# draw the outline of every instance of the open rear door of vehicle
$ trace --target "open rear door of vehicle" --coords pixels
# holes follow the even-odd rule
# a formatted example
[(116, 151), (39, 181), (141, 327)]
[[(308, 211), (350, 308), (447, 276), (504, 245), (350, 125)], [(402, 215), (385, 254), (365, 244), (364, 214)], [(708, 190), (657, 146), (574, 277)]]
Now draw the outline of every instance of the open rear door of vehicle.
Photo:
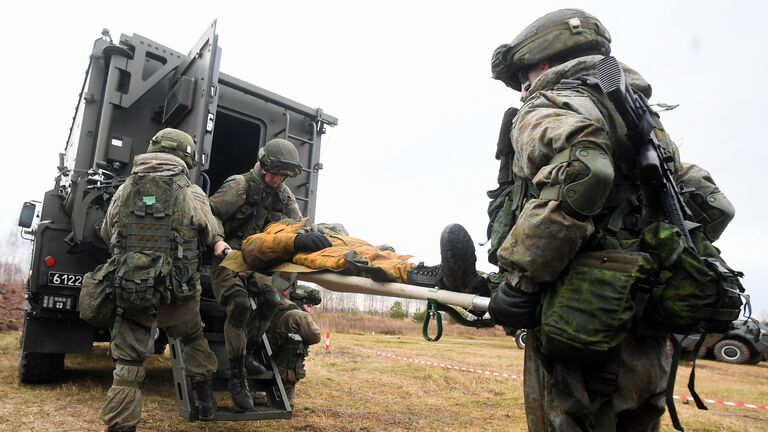
[(218, 98), (218, 81), (221, 52), (217, 42), (216, 25), (215, 20), (188, 53), (186, 58), (179, 67), (173, 79), (172, 87), (167, 96), (163, 110), (162, 121), (167, 126), (183, 130), (191, 135), (197, 144), (197, 157), (200, 164), (190, 174), (190, 178), (196, 179), (200, 170), (206, 168), (209, 162)]

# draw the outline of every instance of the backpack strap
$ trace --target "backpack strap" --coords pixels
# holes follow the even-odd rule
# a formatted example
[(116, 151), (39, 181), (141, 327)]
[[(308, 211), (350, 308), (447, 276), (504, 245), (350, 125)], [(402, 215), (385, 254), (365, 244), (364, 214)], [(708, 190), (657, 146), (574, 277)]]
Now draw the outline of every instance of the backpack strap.
[(681, 355), (681, 346), (680, 341), (675, 337), (673, 336), (668, 339), (671, 341), (673, 348), (672, 360), (666, 390), (666, 404), (672, 424), (675, 430), (682, 432), (684, 431), (679, 419), (674, 402), (674, 388), (678, 366)]

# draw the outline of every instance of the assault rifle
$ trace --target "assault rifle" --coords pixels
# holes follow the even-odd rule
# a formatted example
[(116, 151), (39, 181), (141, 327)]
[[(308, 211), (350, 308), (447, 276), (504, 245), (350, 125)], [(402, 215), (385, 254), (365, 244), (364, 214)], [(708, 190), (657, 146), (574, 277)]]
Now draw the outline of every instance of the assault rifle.
[(640, 178), (643, 183), (658, 187), (663, 207), (669, 221), (681, 231), (687, 244), (693, 248), (691, 237), (685, 225), (686, 218), (692, 219), (691, 213), (685, 204), (670, 167), (675, 158), (659, 141), (656, 135), (657, 129), (645, 104), (633, 91), (629, 85), (621, 67), (614, 56), (606, 56), (597, 63), (597, 80), (600, 86), (623, 120), (627, 129), (627, 137), (635, 147), (638, 157), (638, 170)]
[[(675, 180), (671, 167), (674, 162), (674, 155), (660, 143), (657, 135), (661, 132), (656, 126), (647, 107), (642, 99), (634, 93), (628, 83), (621, 67), (614, 57), (606, 56), (597, 63), (597, 82), (622, 119), (627, 129), (627, 137), (637, 152), (637, 168), (641, 182), (654, 188), (659, 194), (668, 221), (679, 229), (689, 247), (696, 251), (686, 225), (686, 219), (693, 220), (692, 214), (685, 204)], [(666, 394), (666, 401), (673, 427), (677, 430), (683, 431), (674, 405), (673, 396), (674, 385), (678, 362), (680, 358), (681, 348), (678, 338), (671, 338), (674, 350)], [(721, 279), (734, 278), (739, 287), (738, 291), (729, 289), (739, 296), (743, 291), (737, 279), (743, 275), (731, 269), (718, 259), (701, 257), (703, 263)], [(689, 380), (688, 387), (696, 404), (699, 409), (707, 409), (703, 402), (694, 389), (695, 362)], [(644, 307), (644, 300), (640, 300), (641, 307), (636, 305), (641, 314)], [(703, 337), (693, 352), (698, 352)]]

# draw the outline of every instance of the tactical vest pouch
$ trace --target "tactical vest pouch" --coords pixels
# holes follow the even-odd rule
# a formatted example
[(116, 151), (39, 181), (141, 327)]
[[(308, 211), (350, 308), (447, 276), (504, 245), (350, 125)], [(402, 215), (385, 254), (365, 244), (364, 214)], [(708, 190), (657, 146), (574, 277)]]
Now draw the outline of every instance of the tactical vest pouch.
[(298, 380), (304, 378), (306, 374), (304, 367), (304, 360), (308, 352), (307, 348), (299, 334), (292, 333), (288, 333), (282, 348), (275, 358), (275, 361), (278, 366), (295, 372)]
[(105, 327), (109, 326), (114, 322), (115, 316), (114, 275), (117, 267), (115, 257), (105, 262), (92, 271), (84, 274), (79, 299), (79, 309), (81, 319), (96, 327)]
[(190, 302), (196, 298), (197, 282), (200, 278), (199, 273), (192, 270), (190, 263), (184, 261), (178, 260), (173, 263), (171, 272), (172, 280), (170, 293), (171, 297), (171, 303), (176, 304), (185, 304)]
[(515, 183), (504, 186), (488, 192), (488, 197), (492, 200), (489, 204), (488, 208), (489, 222), (487, 233), (490, 240), (489, 261), (493, 264), (498, 264), (496, 253), (503, 243), (509, 234), (526, 201), (526, 185), (522, 179), (516, 179)]
[(723, 333), (728, 331), (730, 323), (740, 316), (742, 303), (741, 294), (745, 291), (738, 279), (742, 274), (731, 269), (720, 256), (718, 251), (700, 231), (692, 231), (691, 235), (696, 251), (687, 245), (680, 230), (674, 226), (660, 221), (644, 229), (642, 236), (642, 248), (652, 256), (659, 268), (656, 286), (651, 293), (643, 318), (651, 325), (671, 333), (684, 334), (695, 332), (708, 332)]
[(119, 257), (118, 268), (115, 278), (116, 301), (118, 306), (124, 310), (148, 312), (156, 311), (161, 304), (171, 303), (169, 284), (170, 263), (168, 263), (164, 254), (150, 251), (139, 251), (125, 253)]
[(653, 267), (653, 260), (645, 253), (620, 250), (603, 250), (578, 254), (554, 288), (545, 291), (542, 309), (542, 326), (537, 330), (543, 354), (557, 360), (593, 365), (609, 360), (631, 329), (634, 308), (632, 298), (632, 290), (647, 279)]

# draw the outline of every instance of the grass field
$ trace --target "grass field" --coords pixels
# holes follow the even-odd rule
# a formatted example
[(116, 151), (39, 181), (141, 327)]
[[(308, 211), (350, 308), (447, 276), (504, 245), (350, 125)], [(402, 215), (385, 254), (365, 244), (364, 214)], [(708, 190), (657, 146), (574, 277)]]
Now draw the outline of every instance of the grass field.
[[(468, 372), (417, 362), (421, 361), (515, 375), (522, 374), (523, 352), (515, 347), (513, 338), (481, 336), (447, 336), (437, 343), (427, 343), (417, 335), (396, 335), (333, 333), (331, 337), (331, 354), (324, 353), (322, 345), (314, 346), (307, 362), (308, 377), (298, 385), (294, 418), (289, 421), (269, 421), (253, 423), (189, 423), (178, 416), (173, 396), (170, 363), (167, 357), (154, 356), (147, 364), (148, 371), (144, 399), (144, 409), (140, 430), (165, 432), (170, 431), (383, 431), (409, 430), (430, 431), (511, 431), (526, 430), (521, 379)], [(97, 414), (111, 380), (111, 363), (102, 344), (92, 355), (68, 355), (67, 360), (67, 379), (54, 385), (20, 386), (16, 378), (19, 332), (0, 333), (0, 431), (104, 431)], [(736, 366), (702, 360), (697, 367), (697, 387), (702, 397), (737, 402), (768, 403), (768, 364), (757, 366)], [(712, 404), (709, 411), (699, 411), (693, 405), (677, 403), (681, 419), (688, 431), (768, 431), (768, 411)], [(676, 394), (688, 394), (685, 390), (689, 369), (681, 365)], [(666, 415), (663, 430), (673, 430)], [(226, 392), (216, 396), (228, 405)]]

